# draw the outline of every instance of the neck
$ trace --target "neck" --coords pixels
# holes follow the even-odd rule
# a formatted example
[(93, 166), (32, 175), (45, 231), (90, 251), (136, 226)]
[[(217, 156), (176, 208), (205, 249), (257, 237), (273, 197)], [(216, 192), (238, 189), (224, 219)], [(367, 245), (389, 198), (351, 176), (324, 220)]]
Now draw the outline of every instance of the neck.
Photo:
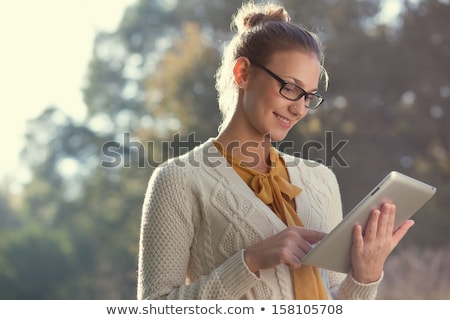
[(267, 173), (270, 169), (270, 149), (272, 146), (270, 136), (269, 134), (263, 135), (254, 135), (244, 134), (242, 130), (238, 130), (229, 125), (217, 136), (216, 141), (220, 143), (227, 153), (231, 155), (235, 158), (243, 162), (248, 166), (260, 172)]

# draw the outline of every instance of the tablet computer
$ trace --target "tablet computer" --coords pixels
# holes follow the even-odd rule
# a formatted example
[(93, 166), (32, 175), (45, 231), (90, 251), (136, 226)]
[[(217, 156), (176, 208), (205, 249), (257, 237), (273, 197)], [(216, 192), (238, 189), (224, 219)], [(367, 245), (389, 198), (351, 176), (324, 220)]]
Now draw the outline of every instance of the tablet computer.
[(379, 208), (385, 202), (390, 202), (396, 204), (396, 216), (394, 230), (398, 228), (402, 223), (413, 216), (436, 192), (436, 188), (420, 181), (395, 171), (392, 171), (377, 185), (344, 217), (342, 221), (304, 256), (302, 260), (303, 264), (311, 265), (330, 270), (346, 273), (350, 272), (351, 268), (351, 255), (352, 237), (353, 229), (356, 224), (361, 224), (364, 228), (372, 210)]

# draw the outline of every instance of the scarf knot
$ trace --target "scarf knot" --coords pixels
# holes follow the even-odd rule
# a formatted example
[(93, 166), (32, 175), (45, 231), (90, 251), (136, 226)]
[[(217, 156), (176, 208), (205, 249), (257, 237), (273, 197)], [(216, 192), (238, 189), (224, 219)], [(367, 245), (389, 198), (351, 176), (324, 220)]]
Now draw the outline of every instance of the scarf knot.
[(272, 173), (258, 174), (252, 177), (250, 181), (250, 187), (255, 193), (265, 204), (270, 205), (277, 205), (278, 202), (282, 203), (283, 196), (287, 198), (290, 202), (301, 192), (300, 188), (291, 184), (285, 179), (278, 175), (271, 172)]

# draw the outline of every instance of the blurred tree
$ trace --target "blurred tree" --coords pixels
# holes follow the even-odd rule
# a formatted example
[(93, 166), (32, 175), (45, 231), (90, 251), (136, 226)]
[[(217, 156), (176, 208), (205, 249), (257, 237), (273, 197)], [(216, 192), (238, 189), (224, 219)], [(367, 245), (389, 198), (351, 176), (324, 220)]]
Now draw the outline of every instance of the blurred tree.
[(0, 299), (54, 299), (57, 297), (70, 296), (70, 286), (76, 279), (72, 278), (75, 271), (76, 264), (72, 263), (71, 244), (67, 242), (65, 235), (55, 230), (48, 232), (40, 226), (27, 225), (23, 228), (10, 230), (3, 232), (0, 236), (0, 289)]
[[(195, 132), (195, 141), (201, 142), (212, 136), (217, 134), (217, 130), (220, 120), (220, 116), (216, 100), (215, 81), (214, 77), (217, 66), (220, 61), (220, 54), (202, 32), (199, 25), (189, 22), (182, 26), (183, 34), (174, 40), (173, 46), (167, 51), (155, 72), (151, 74), (146, 83), (146, 87), (150, 98), (147, 102), (148, 112), (164, 120), (165, 130), (169, 129), (165, 136), (178, 132), (183, 135)], [(169, 125), (171, 120), (176, 124), (171, 131)], [(154, 133), (149, 137), (151, 142)]]
[(3, 230), (18, 226), (20, 222), (19, 221), (17, 214), (12, 206), (11, 207), (10, 199), (12, 196), (8, 191), (2, 190), (0, 187), (0, 231)]
[(405, 171), (437, 186), (438, 191), (431, 204), (426, 207), (423, 213), (417, 216), (418, 226), (412, 231), (411, 240), (420, 245), (438, 247), (450, 243), (448, 232), (450, 225), (450, 200), (448, 196), (450, 192), (450, 77), (450, 40), (449, 27), (450, 5), (448, 1), (430, 0), (411, 5), (407, 1), (403, 16), (403, 24), (396, 37), (396, 47), (392, 54), (391, 87), (385, 88), (393, 98), (384, 111), (390, 120), (389, 131), (391, 144), (396, 144), (391, 153), (393, 162)]

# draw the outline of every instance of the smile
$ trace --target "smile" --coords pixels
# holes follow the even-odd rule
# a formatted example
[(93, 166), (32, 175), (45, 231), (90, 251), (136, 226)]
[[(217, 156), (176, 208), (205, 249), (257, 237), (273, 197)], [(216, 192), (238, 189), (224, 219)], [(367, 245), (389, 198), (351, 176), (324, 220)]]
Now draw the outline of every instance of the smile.
[(276, 113), (274, 113), (275, 117), (283, 124), (286, 126), (290, 126), (291, 122), (292, 121)]

